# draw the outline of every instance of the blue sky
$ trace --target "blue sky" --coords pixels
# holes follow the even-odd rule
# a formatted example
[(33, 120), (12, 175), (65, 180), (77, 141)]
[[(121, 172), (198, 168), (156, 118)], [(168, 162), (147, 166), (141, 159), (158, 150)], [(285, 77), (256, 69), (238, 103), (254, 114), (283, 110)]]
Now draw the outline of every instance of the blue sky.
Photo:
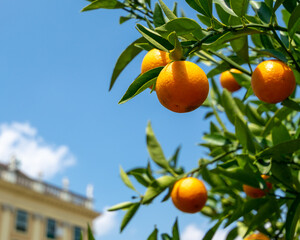
[[(119, 228), (123, 213), (106, 214), (103, 209), (117, 203), (130, 200), (132, 193), (122, 182), (119, 176), (119, 165), (128, 170), (137, 166), (145, 166), (149, 157), (146, 149), (145, 132), (147, 122), (151, 121), (154, 131), (164, 150), (166, 156), (171, 156), (178, 145), (182, 146), (179, 163), (188, 169), (196, 166), (199, 158), (205, 154), (204, 149), (197, 146), (205, 129), (209, 126), (209, 121), (204, 120), (205, 109), (200, 108), (190, 113), (180, 114), (170, 112), (160, 105), (154, 93), (150, 94), (146, 91), (132, 100), (122, 105), (118, 103), (128, 86), (139, 73), (142, 58), (145, 53), (138, 56), (121, 75), (110, 93), (108, 92), (109, 82), (115, 62), (122, 51), (139, 36), (133, 20), (119, 26), (119, 16), (124, 13), (120, 10), (100, 10), (81, 13), (80, 10), (89, 3), (82, 0), (55, 0), (47, 1), (1, 0), (0, 5), (0, 27), (1, 31), (0, 46), (0, 110), (0, 161), (7, 162), (11, 154), (16, 154), (26, 172), (34, 176), (42, 171), (46, 181), (61, 186), (62, 178), (67, 177), (70, 181), (70, 190), (85, 194), (86, 184), (94, 184), (95, 209), (104, 213), (103, 221), (98, 222), (99, 233), (98, 239), (112, 240), (127, 239), (145, 239), (153, 231), (155, 223), (161, 232), (170, 232), (174, 220), (178, 215), (181, 233), (185, 235), (183, 240), (193, 240), (200, 237), (208, 228), (208, 220), (198, 215), (184, 214), (175, 209), (170, 201), (163, 203), (155, 201), (153, 205), (142, 207), (123, 233), (119, 235)], [(178, 1), (181, 8), (188, 9), (186, 1)], [(194, 17), (194, 13), (187, 11), (188, 17)], [(170, 6), (173, 1), (169, 0), (164, 2)], [(200, 65), (206, 71), (205, 65)]]

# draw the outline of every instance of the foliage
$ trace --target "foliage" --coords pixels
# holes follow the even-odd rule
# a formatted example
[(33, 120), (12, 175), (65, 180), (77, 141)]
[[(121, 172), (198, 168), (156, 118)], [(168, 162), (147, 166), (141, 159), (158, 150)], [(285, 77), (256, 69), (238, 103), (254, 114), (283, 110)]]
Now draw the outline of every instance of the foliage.
[[(120, 74), (133, 59), (144, 50), (155, 48), (166, 51), (180, 59), (191, 59), (211, 66), (207, 75), (211, 82), (210, 96), (202, 107), (207, 107), (206, 119), (210, 119), (210, 130), (203, 135), (203, 142), (199, 145), (209, 151), (209, 155), (199, 160), (194, 169), (186, 171), (178, 163), (179, 147), (170, 159), (166, 158), (149, 122), (146, 134), (147, 146), (151, 160), (144, 168), (134, 168), (126, 172), (121, 167), (120, 172), (124, 184), (139, 195), (134, 201), (124, 202), (111, 207), (111, 211), (126, 210), (121, 226), (122, 232), (141, 206), (151, 204), (154, 199), (163, 194), (163, 202), (170, 198), (170, 191), (175, 181), (185, 176), (202, 177), (209, 187), (209, 200), (201, 213), (216, 223), (206, 234), (204, 239), (211, 239), (220, 226), (233, 226), (226, 239), (233, 239), (238, 235), (244, 237), (254, 231), (262, 232), (272, 239), (299, 239), (300, 235), (299, 219), (300, 211), (300, 118), (298, 113), (300, 109), (300, 100), (295, 93), (280, 104), (267, 104), (257, 100), (253, 94), (250, 81), (253, 67), (265, 59), (276, 58), (288, 64), (294, 71), (298, 86), (300, 82), (300, 4), (298, 0), (266, 0), (262, 1), (244, 0), (237, 1), (229, 0), (185, 0), (189, 7), (193, 9), (198, 19), (188, 18), (182, 10), (179, 14), (176, 2), (172, 10), (161, 0), (154, 3), (150, 0), (94, 0), (83, 11), (98, 9), (122, 9), (129, 14), (120, 18), (120, 24), (131, 19), (137, 19), (136, 29), (140, 32), (141, 37), (128, 46), (120, 56), (113, 70), (110, 86), (112, 88)], [(247, 91), (241, 98), (235, 97), (225, 89), (221, 90), (215, 82), (215, 76), (234, 67), (244, 74), (233, 74), (237, 81)], [(130, 100), (153, 84), (162, 68), (157, 68), (138, 76), (128, 88), (120, 103)], [(261, 177), (262, 173), (268, 175), (274, 189), (263, 198), (251, 199), (245, 196), (241, 187), (245, 184), (263, 189), (267, 186)], [(177, 218), (172, 229), (172, 236), (165, 233), (161, 234), (162, 239), (179, 239)], [(133, 178), (146, 189), (144, 194), (138, 193), (131, 180)], [(156, 227), (147, 239), (158, 239), (158, 231)], [(232, 125), (228, 126), (221, 120), (226, 117)]]

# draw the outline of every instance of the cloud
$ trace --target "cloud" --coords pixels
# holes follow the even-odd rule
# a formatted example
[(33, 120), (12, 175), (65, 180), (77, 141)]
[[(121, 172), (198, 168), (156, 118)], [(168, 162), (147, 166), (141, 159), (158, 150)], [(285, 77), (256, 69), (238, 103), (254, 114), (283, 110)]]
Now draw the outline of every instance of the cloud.
[(117, 212), (110, 212), (106, 210), (109, 208), (105, 207), (100, 216), (94, 220), (93, 224), (93, 228), (95, 232), (95, 235), (98, 237), (105, 235), (106, 235), (116, 228), (118, 224), (117, 217)]
[[(199, 227), (194, 224), (191, 224), (184, 228), (181, 238), (183, 240), (199, 240), (203, 238), (205, 234)], [(213, 240), (225, 240), (230, 229), (219, 229), (215, 234), (213, 238)], [(239, 237), (235, 239), (238, 240), (242, 240)]]
[(37, 130), (28, 123), (22, 123), (14, 122), (10, 124), (0, 124), (0, 158), (1, 162), (8, 163), (13, 154), (20, 162), (20, 170), (32, 177), (36, 177), (40, 174), (42, 174), (44, 178), (48, 179), (64, 169), (75, 164), (75, 158), (70, 151), (68, 147), (63, 145), (57, 146), (48, 143), (40, 136), (38, 134)]
[(202, 239), (204, 235), (203, 231), (198, 228), (195, 224), (191, 224), (189, 225), (184, 229), (182, 234), (181, 237), (182, 240), (197, 240)]

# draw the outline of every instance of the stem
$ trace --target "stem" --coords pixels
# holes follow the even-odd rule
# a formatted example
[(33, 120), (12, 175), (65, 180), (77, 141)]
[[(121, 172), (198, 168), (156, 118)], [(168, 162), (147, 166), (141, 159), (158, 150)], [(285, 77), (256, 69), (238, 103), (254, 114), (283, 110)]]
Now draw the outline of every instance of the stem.
[(271, 30), (273, 32), (274, 36), (277, 41), (289, 56), (293, 61), (295, 65), (297, 70), (300, 71), (300, 67), (297, 62), (293, 55), (286, 47), (277, 34), (275, 29), (272, 25)]

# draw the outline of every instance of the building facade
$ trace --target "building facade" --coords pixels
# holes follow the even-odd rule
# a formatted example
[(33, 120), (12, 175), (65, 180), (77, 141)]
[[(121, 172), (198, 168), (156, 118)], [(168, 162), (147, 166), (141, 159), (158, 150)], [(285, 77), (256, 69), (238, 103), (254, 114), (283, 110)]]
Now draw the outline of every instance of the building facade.
[(87, 225), (92, 226), (92, 221), (101, 214), (95, 211), (92, 205), (93, 201), (91, 193), (86, 197), (68, 191), (66, 184), (62, 189), (39, 180), (35, 180), (27, 176), (16, 168), (16, 164), (13, 162), (9, 165), (0, 164), (0, 240), (80, 240), (81, 232), (83, 235), (83, 239), (87, 240)]

